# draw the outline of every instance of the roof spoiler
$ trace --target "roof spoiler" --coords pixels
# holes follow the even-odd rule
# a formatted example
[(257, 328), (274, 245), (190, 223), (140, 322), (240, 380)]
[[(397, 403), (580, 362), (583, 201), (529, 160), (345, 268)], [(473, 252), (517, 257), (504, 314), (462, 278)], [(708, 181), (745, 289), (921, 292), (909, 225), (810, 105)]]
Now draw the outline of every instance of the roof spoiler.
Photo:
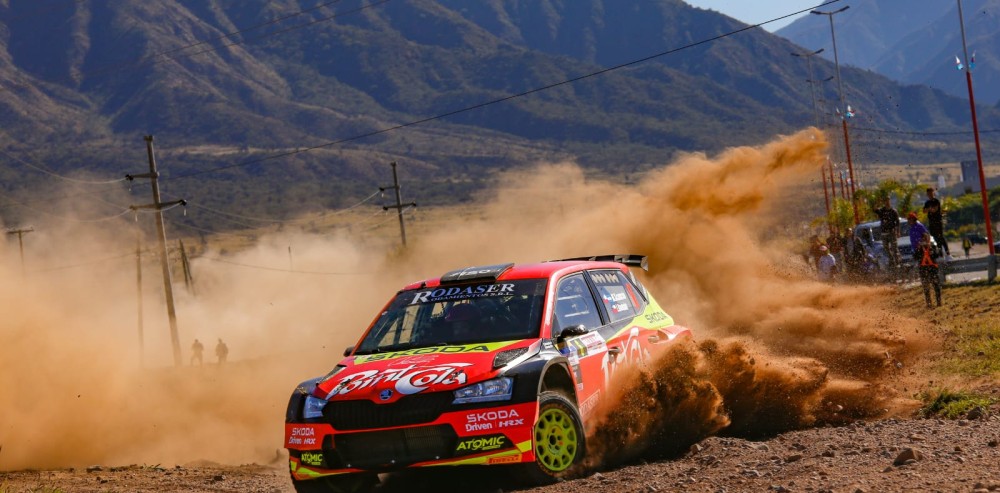
[(565, 259), (551, 260), (548, 262), (563, 261), (608, 261), (620, 263), (630, 266), (642, 268), (644, 271), (648, 271), (648, 261), (646, 256), (634, 254), (622, 254), (620, 255), (601, 255), (586, 257), (567, 258)]
[(495, 281), (506, 271), (513, 267), (513, 263), (491, 265), (472, 267), (451, 271), (443, 275), (440, 279), (441, 284), (455, 283), (486, 280)]

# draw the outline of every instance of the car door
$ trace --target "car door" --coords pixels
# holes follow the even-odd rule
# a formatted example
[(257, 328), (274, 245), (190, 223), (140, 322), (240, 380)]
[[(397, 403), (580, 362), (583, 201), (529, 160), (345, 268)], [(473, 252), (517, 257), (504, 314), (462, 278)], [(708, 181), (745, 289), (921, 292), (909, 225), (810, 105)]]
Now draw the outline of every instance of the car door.
[(601, 367), (606, 385), (617, 370), (624, 365), (644, 362), (648, 356), (648, 350), (641, 342), (654, 333), (654, 328), (635, 323), (635, 318), (643, 312), (646, 302), (637, 286), (630, 282), (622, 271), (613, 269), (588, 271), (588, 276), (600, 301), (607, 324), (597, 331), (605, 339), (608, 349)]
[[(551, 332), (557, 336), (555, 341), (557, 349), (568, 358), (575, 380), (577, 397), (581, 413), (585, 418), (593, 409), (599, 399), (604, 382), (603, 367), (607, 352), (607, 346), (600, 332), (605, 323), (590, 286), (582, 273), (576, 273), (560, 279), (557, 285)], [(587, 330), (579, 334), (557, 337), (568, 328), (583, 326)]]

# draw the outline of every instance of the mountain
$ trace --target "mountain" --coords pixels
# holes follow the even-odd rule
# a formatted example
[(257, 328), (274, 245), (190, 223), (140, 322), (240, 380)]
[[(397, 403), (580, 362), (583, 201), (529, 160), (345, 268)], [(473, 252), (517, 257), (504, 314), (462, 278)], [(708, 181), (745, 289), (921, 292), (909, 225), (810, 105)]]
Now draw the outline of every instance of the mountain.
[[(0, 206), (7, 223), (27, 216), (22, 193), (52, 178), (35, 167), (59, 174), (114, 177), (143, 172), (146, 156), (142, 135), (154, 134), (165, 196), (248, 215), (280, 217), (312, 209), (344, 207), (386, 183), (389, 161), (397, 161), (408, 192), (424, 204), (466, 200), (496, 172), (542, 160), (575, 159), (595, 171), (622, 176), (667, 161), (675, 151), (717, 151), (731, 145), (756, 144), (820, 121), (839, 125), (830, 102), (812, 108), (806, 63), (789, 55), (803, 49), (787, 40), (711, 11), (694, 8), (679, 0), (491, 0), (473, 3), (459, 0), (245, 0), (54, 0), (40, 3), (0, 0), (0, 114), (3, 126), (0, 190), (13, 198)], [(942, 158), (947, 148), (928, 144), (926, 137), (878, 132), (955, 132), (968, 125), (967, 107), (959, 100), (923, 86), (904, 86), (869, 71), (847, 68), (842, 72), (850, 103), (858, 110), (858, 159), (927, 162)], [(833, 73), (832, 63), (814, 60), (817, 79)], [(199, 227), (225, 227), (219, 218), (190, 218)], [(997, 125), (997, 110), (982, 108), (983, 125)], [(832, 84), (817, 88), (823, 101), (834, 101)]]
[[(966, 78), (956, 70), (955, 57), (964, 58), (957, 3), (928, 0), (860, 0), (851, 3), (849, 10), (835, 16), (839, 60), (843, 64), (871, 70), (903, 83), (927, 85), (968, 100)], [(994, 105), (1000, 101), (1000, 0), (967, 0), (963, 5), (967, 43), (972, 57), (975, 52), (974, 83), (976, 100)], [(798, 20), (775, 33), (810, 49), (826, 48), (825, 58), (832, 60), (831, 38), (828, 19), (824, 16), (810, 16)]]

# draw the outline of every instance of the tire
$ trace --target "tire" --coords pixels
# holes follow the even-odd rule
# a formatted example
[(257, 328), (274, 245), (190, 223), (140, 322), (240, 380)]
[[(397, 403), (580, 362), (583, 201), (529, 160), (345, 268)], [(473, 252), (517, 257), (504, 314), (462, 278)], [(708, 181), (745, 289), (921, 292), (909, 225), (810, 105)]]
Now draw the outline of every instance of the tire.
[(585, 439), (581, 418), (575, 405), (561, 393), (552, 391), (544, 391), (539, 396), (539, 415), (533, 429), (532, 445), (536, 461), (521, 465), (525, 479), (533, 485), (551, 484), (574, 476), (586, 454)]
[(309, 480), (297, 480), (293, 478), (292, 482), (297, 493), (366, 493), (372, 491), (378, 483), (378, 479), (377, 475), (367, 474), (343, 474), (341, 475), (325, 477)]

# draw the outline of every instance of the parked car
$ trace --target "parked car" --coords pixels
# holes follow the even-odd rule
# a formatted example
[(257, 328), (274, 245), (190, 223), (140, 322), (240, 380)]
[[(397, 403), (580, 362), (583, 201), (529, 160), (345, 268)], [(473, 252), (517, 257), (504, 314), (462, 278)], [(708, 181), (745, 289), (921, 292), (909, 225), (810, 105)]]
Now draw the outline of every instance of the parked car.
[[(897, 277), (889, 274), (889, 257), (881, 240), (881, 225), (880, 221), (861, 223), (855, 227), (855, 235), (859, 237), (865, 246), (866, 253), (876, 260), (878, 268), (877, 277), (893, 280)], [(896, 273), (907, 279), (911, 279), (917, 277), (917, 270), (918, 260), (914, 258), (914, 249), (910, 242), (909, 231), (909, 223), (900, 217), (899, 235), (897, 243), (900, 265), (900, 271)], [(931, 238), (932, 247), (937, 251), (938, 247), (936, 240)]]
[(516, 475), (534, 484), (549, 483), (572, 475), (586, 453), (585, 434), (595, 426), (598, 406), (614, 376), (622, 367), (641, 363), (665, 351), (675, 340), (692, 336), (689, 329), (675, 324), (628, 267), (646, 267), (645, 256), (620, 255), (570, 259), (522, 265), (506, 264), (469, 267), (405, 286), (387, 303), (356, 344), (344, 352), (345, 358), (326, 376), (302, 382), (292, 394), (287, 407), (284, 446), (288, 449), (292, 482), (298, 492), (361, 491), (375, 487), (380, 473), (423, 467), (470, 465), (512, 465), (521, 469)]
[(982, 234), (978, 233), (969, 233), (964, 236), (970, 240), (971, 244), (976, 245), (987, 245), (988, 243), (987, 237)]

